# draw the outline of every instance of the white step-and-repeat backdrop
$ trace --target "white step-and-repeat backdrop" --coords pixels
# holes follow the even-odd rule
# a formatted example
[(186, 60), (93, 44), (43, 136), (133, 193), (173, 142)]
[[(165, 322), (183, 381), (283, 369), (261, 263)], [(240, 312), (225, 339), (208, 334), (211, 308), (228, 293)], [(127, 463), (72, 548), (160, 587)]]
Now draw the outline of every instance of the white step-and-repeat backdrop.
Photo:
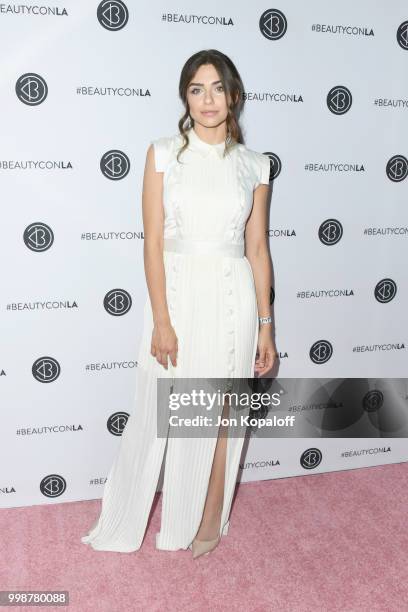
[(308, 437), (272, 438), (254, 430), (242, 458), (240, 479), (249, 481), (407, 461), (407, 388), (408, 68), (408, 7), (405, 0), (330, 3), (322, 1), (238, 2), (79, 1), (7, 3), (0, 6), (1, 194), (1, 307), (0, 385), (2, 425), (0, 435), (0, 505), (9, 507), (99, 498), (135, 396), (136, 361), (146, 289), (143, 266), (142, 181), (147, 148), (152, 139), (176, 133), (182, 107), (178, 97), (179, 72), (187, 58), (202, 48), (216, 48), (232, 57), (244, 81), (246, 103), (241, 120), (248, 147), (270, 155), (273, 187), (269, 231), (274, 277), (271, 291), (280, 359), (279, 378), (376, 379), (380, 385), (347, 385), (346, 402), (314, 402), (308, 392), (290, 410), (304, 418)]

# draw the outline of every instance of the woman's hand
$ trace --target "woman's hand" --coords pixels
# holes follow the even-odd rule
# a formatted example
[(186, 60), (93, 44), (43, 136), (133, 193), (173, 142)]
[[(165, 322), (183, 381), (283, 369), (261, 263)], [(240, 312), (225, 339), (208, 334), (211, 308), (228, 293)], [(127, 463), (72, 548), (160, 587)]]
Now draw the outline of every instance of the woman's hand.
[(255, 371), (261, 376), (272, 369), (275, 363), (279, 358), (275, 344), (272, 335), (271, 325), (269, 323), (260, 326), (258, 337), (258, 351), (259, 355), (255, 362)]
[(175, 331), (170, 322), (155, 324), (152, 332), (151, 353), (166, 370), (168, 369), (168, 357), (170, 357), (171, 362), (174, 367), (177, 365), (178, 341)]

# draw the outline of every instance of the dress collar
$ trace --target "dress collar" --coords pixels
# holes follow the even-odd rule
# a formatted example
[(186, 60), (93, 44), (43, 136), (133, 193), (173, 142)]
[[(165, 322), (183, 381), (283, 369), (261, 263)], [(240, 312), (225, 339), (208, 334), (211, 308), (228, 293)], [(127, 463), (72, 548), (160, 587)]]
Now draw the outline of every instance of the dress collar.
[(204, 157), (205, 157), (211, 153), (213, 154), (216, 153), (222, 160), (224, 152), (225, 144), (224, 142), (214, 144), (210, 144), (202, 140), (196, 133), (193, 127), (192, 127), (187, 130), (187, 134), (189, 139), (189, 146), (192, 150), (196, 151)]

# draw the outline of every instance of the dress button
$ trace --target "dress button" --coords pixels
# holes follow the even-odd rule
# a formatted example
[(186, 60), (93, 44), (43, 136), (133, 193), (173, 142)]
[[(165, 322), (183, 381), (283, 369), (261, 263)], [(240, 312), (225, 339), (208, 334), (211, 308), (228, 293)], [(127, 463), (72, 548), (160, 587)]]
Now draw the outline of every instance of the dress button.
[(227, 276), (229, 276), (231, 272), (229, 268), (226, 268), (224, 271), (224, 275)]

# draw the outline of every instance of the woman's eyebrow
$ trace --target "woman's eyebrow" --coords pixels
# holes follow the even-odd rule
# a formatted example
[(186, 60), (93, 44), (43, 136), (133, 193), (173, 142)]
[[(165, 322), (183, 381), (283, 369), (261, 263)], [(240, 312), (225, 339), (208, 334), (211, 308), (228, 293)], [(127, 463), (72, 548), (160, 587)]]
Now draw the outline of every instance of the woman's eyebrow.
[[(204, 86), (204, 83), (195, 83), (193, 82), (188, 85), (190, 86), (194, 86), (192, 85), (199, 86)], [(221, 83), (221, 80), (219, 80), (212, 82), (211, 85), (219, 83)]]

